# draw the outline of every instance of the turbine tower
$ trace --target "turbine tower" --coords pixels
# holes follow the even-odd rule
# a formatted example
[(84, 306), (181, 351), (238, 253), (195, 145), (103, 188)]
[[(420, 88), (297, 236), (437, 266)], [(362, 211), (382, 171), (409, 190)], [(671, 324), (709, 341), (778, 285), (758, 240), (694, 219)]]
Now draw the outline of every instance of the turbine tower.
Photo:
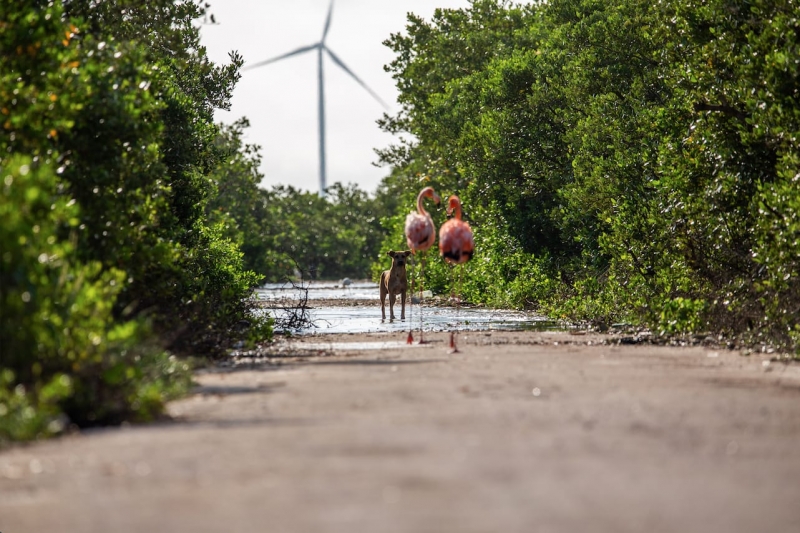
[(330, 27), (333, 7), (333, 0), (331, 0), (321, 39), (319, 42), (306, 46), (301, 47), (287, 53), (247, 66), (242, 70), (249, 70), (270, 64), (284, 59), (311, 51), (316, 49), (318, 60), (318, 86), (319, 156), (320, 174), (319, 178), (320, 186), (320, 196), (325, 197), (327, 185), (326, 164), (325, 102), (324, 95), (323, 52), (327, 54), (331, 60), (348, 74), (385, 108), (388, 109), (388, 105), (349, 68), (343, 62), (325, 43), (326, 38)]

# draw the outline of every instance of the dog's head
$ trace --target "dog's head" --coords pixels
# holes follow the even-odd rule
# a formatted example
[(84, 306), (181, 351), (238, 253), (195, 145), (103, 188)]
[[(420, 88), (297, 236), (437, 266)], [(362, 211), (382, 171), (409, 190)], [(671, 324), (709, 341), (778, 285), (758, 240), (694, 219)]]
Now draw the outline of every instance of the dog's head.
[(399, 267), (406, 267), (408, 257), (413, 253), (409, 250), (401, 251), (395, 251), (391, 250), (386, 253), (392, 258), (392, 268)]

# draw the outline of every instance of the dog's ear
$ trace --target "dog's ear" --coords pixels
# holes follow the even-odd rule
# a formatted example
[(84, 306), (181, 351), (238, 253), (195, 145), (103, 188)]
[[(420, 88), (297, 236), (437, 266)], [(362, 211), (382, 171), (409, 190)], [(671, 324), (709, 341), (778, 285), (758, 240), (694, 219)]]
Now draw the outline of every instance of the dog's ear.
[(411, 255), (412, 255), (412, 251), (411, 250), (407, 250), (402, 253), (407, 257)]
[(391, 250), (387, 252), (387, 255), (393, 258), (394, 258), (395, 254), (396, 253), (392, 250)]

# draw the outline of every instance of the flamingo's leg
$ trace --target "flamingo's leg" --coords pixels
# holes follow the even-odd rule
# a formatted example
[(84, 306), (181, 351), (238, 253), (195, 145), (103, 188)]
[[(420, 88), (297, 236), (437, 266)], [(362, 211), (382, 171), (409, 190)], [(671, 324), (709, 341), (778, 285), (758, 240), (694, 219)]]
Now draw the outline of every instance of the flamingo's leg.
[(425, 259), (424, 254), (421, 258), (420, 267), (420, 284), (419, 282), (420, 290), (419, 298), (420, 314), (420, 339), (419, 341), (421, 345), (425, 342), (423, 338), (423, 304), (424, 282), (424, 273)]

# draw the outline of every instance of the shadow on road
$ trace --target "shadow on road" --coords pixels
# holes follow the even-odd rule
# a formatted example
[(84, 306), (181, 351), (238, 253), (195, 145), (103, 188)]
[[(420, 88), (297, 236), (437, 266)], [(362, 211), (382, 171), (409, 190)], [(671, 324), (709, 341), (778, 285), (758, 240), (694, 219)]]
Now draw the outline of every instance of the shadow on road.
[(252, 418), (230, 419), (219, 419), (205, 420), (201, 419), (191, 420), (187, 420), (179, 416), (163, 423), (163, 425), (179, 430), (182, 428), (201, 429), (205, 428), (224, 429), (247, 428), (264, 427), (268, 426), (277, 427), (290, 427), (311, 426), (318, 423), (314, 419), (291, 418)]
[(404, 365), (425, 364), (442, 362), (446, 359), (420, 359), (416, 360), (394, 359), (374, 359), (370, 360), (358, 359), (350, 359), (346, 360), (326, 360), (308, 361), (303, 364), (310, 365), (324, 365), (333, 366), (340, 365), (363, 366), (389, 366)]
[(213, 395), (222, 396), (239, 394), (269, 393), (283, 387), (286, 383), (278, 383), (267, 385), (262, 384), (257, 386), (227, 385), (202, 385), (195, 387), (192, 391), (193, 394), (204, 395)]

